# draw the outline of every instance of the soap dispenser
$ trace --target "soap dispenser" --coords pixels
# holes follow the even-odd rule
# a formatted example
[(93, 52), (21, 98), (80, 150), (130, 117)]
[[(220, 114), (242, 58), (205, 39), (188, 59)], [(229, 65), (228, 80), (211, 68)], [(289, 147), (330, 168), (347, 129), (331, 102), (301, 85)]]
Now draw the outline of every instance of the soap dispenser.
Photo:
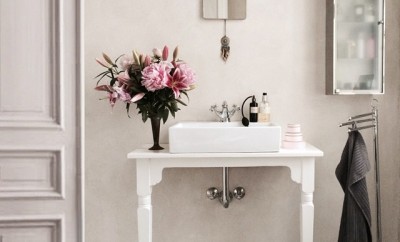
[(257, 104), (255, 96), (252, 97), (252, 102), (250, 104), (250, 122), (257, 122), (258, 120), (258, 104)]
[(267, 93), (265, 91), (262, 96), (262, 101), (260, 104), (258, 116), (258, 122), (270, 122), (270, 108), (267, 97)]

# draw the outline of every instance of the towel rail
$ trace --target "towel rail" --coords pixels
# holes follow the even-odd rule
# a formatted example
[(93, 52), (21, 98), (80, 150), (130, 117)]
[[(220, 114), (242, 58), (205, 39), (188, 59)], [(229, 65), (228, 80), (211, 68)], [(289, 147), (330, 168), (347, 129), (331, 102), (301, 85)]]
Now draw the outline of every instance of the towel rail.
[[(371, 112), (349, 117), (348, 122), (346, 122), (339, 124), (339, 127), (347, 126), (352, 124), (352, 128), (348, 127), (348, 132), (351, 132), (365, 129), (374, 128), (374, 149), (375, 171), (376, 197), (376, 202), (377, 234), (377, 241), (382, 242), (382, 235), (381, 212), (380, 186), (379, 151), (378, 125), (378, 112), (377, 103), (378, 103), (377, 99), (373, 99), (371, 102), (372, 111)], [(372, 122), (371, 125), (362, 126), (358, 127), (357, 124), (366, 122)], [(367, 119), (358, 120), (359, 118), (363, 118), (371, 115), (371, 118)]]
[(367, 113), (354, 116), (348, 118), (349, 121), (360, 118), (368, 116), (372, 116), (376, 113), (373, 112), (369, 112), (371, 113)]
[(370, 119), (356, 120), (351, 121), (342, 123), (338, 126), (341, 127), (349, 125), (352, 125), (360, 123), (373, 121), (376, 119), (371, 118)]
[(350, 132), (358, 130), (366, 129), (375, 127), (375, 125), (366, 125), (368, 126), (364, 126), (355, 128), (350, 128), (349, 127), (348, 132)]

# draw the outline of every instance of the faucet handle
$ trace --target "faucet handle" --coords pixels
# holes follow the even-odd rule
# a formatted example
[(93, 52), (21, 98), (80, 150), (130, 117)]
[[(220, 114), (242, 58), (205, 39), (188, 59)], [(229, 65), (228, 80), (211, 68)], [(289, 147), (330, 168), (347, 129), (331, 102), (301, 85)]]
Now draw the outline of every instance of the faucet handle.
[(240, 107), (239, 107), (235, 104), (233, 105), (232, 106), (233, 110), (238, 111), (240, 111)]
[(213, 112), (216, 110), (217, 106), (216, 103), (214, 106), (213, 104), (210, 108), (210, 111)]

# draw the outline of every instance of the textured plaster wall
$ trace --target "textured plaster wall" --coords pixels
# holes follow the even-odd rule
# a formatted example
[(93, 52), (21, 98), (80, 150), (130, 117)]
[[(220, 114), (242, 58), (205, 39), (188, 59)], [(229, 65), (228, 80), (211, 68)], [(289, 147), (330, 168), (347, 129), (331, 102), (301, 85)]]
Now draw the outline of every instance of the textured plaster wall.
[[(153, 47), (180, 45), (180, 57), (187, 61), (197, 72), (198, 84), (197, 89), (190, 93), (190, 104), (177, 113), (176, 119), (170, 119), (162, 128), (161, 141), (168, 142), (168, 127), (179, 121), (188, 120), (214, 120), (214, 115), (208, 111), (210, 105), (227, 100), (229, 104), (239, 104), (248, 95), (255, 94), (260, 98), (263, 91), (267, 91), (272, 108), (272, 121), (285, 127), (289, 123), (294, 122), (302, 124), (304, 138), (325, 152), (325, 156), (316, 162), (316, 186), (314, 195), (315, 213), (315, 242), (337, 241), (343, 195), (334, 173), (347, 137), (346, 130), (336, 126), (349, 116), (370, 111), (369, 104), (372, 96), (325, 96), (325, 0), (248, 0), (247, 20), (241, 21), (228, 21), (227, 30), (231, 40), (231, 56), (226, 64), (219, 59), (220, 39), (223, 35), (223, 21), (206, 21), (201, 18), (201, 1), (173, 0), (168, 1), (108, 0), (86, 0), (85, 21), (86, 79), (86, 237), (88, 242), (131, 242), (137, 239), (135, 163), (126, 159), (126, 153), (151, 141), (150, 123), (143, 124), (140, 117), (127, 118), (123, 105), (117, 105), (112, 112), (106, 102), (97, 100), (103, 95), (94, 91), (95, 81), (93, 77), (102, 70), (94, 61), (103, 51), (115, 57), (134, 49), (149, 53)], [(299, 241), (299, 185), (291, 181), (288, 168), (249, 168), (231, 169), (231, 190), (238, 185), (246, 187), (247, 195), (243, 200), (233, 202), (229, 209), (224, 209), (217, 202), (208, 200), (204, 191), (211, 186), (221, 187), (221, 169), (170, 169), (164, 171), (162, 182), (153, 188), (154, 242), (239, 242), (272, 241), (288, 242)], [(399, 103), (400, 86), (399, 37), (400, 2), (396, 0), (387, 0), (386, 62), (386, 95), (378, 97), (380, 105), (380, 131), (384, 241), (399, 241), (399, 184), (400, 180), (399, 151), (400, 144)], [(373, 172), (369, 172), (368, 180), (372, 208), (375, 213)], [(362, 131), (368, 146), (372, 147), (372, 131)], [(373, 155), (370, 148), (371, 163)]]

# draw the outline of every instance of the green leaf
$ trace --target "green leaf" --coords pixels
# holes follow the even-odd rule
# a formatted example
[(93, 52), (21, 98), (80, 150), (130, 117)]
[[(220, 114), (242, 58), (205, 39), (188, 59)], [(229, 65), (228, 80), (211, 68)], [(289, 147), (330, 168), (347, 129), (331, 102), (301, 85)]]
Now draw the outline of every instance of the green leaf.
[(106, 74), (110, 71), (106, 70), (108, 71), (105, 71), (99, 74), (95, 77), (93, 78), (95, 79), (102, 75)]
[(175, 118), (175, 112), (173, 108), (168, 104), (167, 103), (167, 107), (173, 117)]
[(171, 107), (174, 112), (178, 111), (179, 109), (176, 101), (174, 99), (171, 103)]
[(163, 112), (162, 119), (163, 117), (163, 122), (165, 125), (166, 120), (167, 121), (169, 113), (169, 111), (166, 107)]
[(187, 104), (186, 104), (182, 101), (178, 99), (176, 99), (176, 101), (185, 106), (187, 106)]
[(130, 103), (127, 103), (126, 106), (127, 115), (130, 119), (131, 118), (129, 112), (130, 107)]
[(103, 74), (101, 78), (97, 81), (96, 85), (98, 85), (101, 80), (106, 76), (110, 78), (112, 77), (108, 76), (108, 71), (104, 74)]
[(137, 93), (144, 92), (138, 88), (134, 86), (130, 86), (131, 87), (129, 88), (135, 92), (139, 92)]
[(142, 113), (142, 121), (145, 123), (147, 121), (148, 117), (147, 112), (145, 111), (143, 112)]
[(187, 95), (186, 91), (181, 91), (181, 93), (183, 93), (187, 98), (189, 102), (190, 100), (188, 94)]
[(124, 57), (124, 54), (121, 55), (117, 58), (116, 58), (114, 62), (116, 63), (123, 55)]

